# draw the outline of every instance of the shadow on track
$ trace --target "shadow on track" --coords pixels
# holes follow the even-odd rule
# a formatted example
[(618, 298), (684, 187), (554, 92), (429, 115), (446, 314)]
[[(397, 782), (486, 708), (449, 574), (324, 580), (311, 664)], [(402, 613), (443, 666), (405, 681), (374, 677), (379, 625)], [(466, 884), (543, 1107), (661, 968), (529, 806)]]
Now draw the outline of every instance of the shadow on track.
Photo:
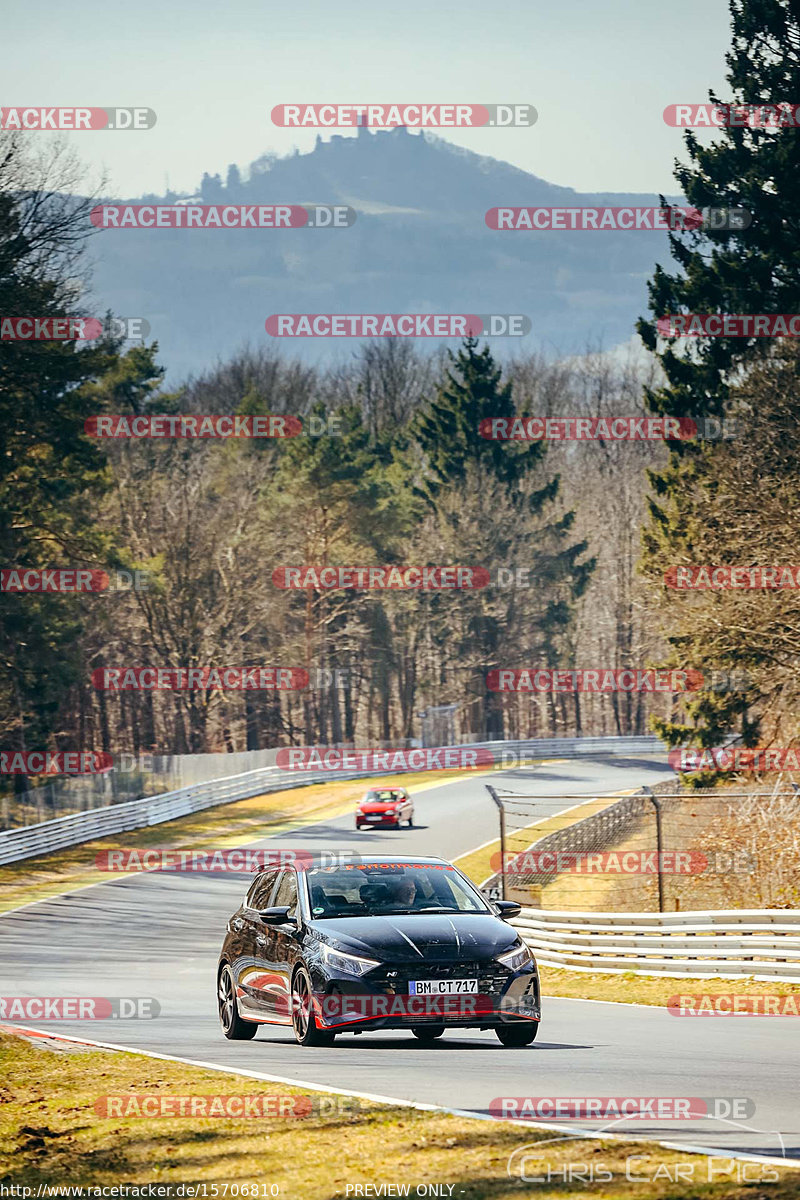
[[(384, 1051), (412, 1050), (429, 1053), (451, 1050), (489, 1051), (508, 1054), (510, 1048), (502, 1047), (498, 1041), (480, 1041), (461, 1037), (455, 1031), (429, 1043), (424, 1043), (410, 1035), (400, 1037), (379, 1037), (367, 1034), (356, 1035), (348, 1034), (339, 1034), (333, 1045), (321, 1048), (325, 1051), (352, 1048)], [(537, 1052), (559, 1050), (595, 1050), (594, 1044), (537, 1042), (528, 1046), (515, 1048), (517, 1053), (521, 1051)], [(256, 1039), (251, 1045), (297, 1046), (293, 1038), (263, 1037), (256, 1034)], [(313, 1050), (309, 1050), (309, 1061), (313, 1061)], [(396, 1029), (385, 1033), (397, 1034)]]

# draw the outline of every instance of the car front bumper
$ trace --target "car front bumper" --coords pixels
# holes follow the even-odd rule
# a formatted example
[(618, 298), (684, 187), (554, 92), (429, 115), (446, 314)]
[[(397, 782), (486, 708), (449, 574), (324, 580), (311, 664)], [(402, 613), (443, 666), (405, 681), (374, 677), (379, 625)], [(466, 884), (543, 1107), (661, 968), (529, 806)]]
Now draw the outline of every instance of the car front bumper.
[[(511, 971), (496, 962), (483, 963), (421, 964), (383, 965), (362, 978), (311, 968), (317, 1024), (322, 1028), (344, 1032), (361, 1032), (371, 1029), (406, 1029), (423, 1025), (488, 1028), (524, 1021), (538, 1022), (541, 1016), (539, 976), (535, 966), (529, 964), (517, 971)], [(409, 993), (409, 980), (420, 978), (440, 980), (478, 978), (478, 993), (417, 996)]]

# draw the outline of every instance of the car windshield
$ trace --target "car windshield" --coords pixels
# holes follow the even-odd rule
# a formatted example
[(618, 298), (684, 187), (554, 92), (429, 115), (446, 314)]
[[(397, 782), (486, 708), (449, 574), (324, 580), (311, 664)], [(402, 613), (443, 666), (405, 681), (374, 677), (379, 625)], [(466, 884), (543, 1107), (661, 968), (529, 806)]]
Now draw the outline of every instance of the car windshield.
[(492, 912), (481, 897), (458, 873), (454, 867), (444, 864), (367, 863), (360, 866), (315, 869), (307, 872), (312, 915), (316, 920), (331, 917), (429, 913)]
[(403, 797), (402, 793), (391, 791), (370, 791), (366, 797), (366, 801), (373, 802), (392, 802), (401, 800)]

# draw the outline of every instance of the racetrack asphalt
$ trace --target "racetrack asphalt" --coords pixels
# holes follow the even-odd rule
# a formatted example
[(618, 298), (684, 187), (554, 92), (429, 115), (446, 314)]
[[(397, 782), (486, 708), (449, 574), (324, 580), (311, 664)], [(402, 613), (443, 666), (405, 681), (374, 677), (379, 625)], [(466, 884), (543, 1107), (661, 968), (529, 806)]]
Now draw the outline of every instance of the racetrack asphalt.
[[(216, 1014), (215, 971), (226, 922), (240, 902), (251, 878), (243, 874), (202, 874), (172, 871), (116, 876), (103, 883), (0, 915), (0, 956), (3, 996), (145, 996), (157, 999), (161, 1011), (157, 1019), (16, 1022), (24, 1025), (329, 1089), (358, 1092), (485, 1114), (496, 1097), (695, 1097), (748, 1098), (756, 1107), (749, 1119), (558, 1121), (561, 1128), (594, 1129), (715, 1150), (800, 1159), (800, 1020), (790, 1017), (675, 1017), (662, 1008), (544, 997), (542, 1024), (535, 1044), (523, 1049), (503, 1049), (491, 1031), (449, 1032), (430, 1047), (401, 1032), (340, 1036), (332, 1047), (302, 1048), (285, 1027), (264, 1025), (253, 1042), (228, 1042), (223, 1038)], [(350, 815), (256, 842), (252, 845), (437, 855), (451, 860), (497, 836), (497, 812), (480, 777), (438, 785), (415, 794), (415, 828), (356, 832)], [(507, 771), (492, 780), (533, 799), (529, 820), (549, 816), (585, 799), (673, 777), (665, 761), (647, 759), (582, 758)], [(702, 991), (702, 981), (676, 981), (676, 991)]]

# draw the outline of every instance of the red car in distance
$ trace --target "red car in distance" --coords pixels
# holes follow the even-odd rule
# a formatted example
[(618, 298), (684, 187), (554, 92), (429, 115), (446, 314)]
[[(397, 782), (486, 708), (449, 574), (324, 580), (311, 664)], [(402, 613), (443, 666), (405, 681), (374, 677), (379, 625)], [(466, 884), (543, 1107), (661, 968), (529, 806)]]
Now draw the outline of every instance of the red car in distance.
[(390, 826), (399, 828), (402, 821), (406, 821), (409, 828), (413, 826), (414, 808), (413, 801), (406, 789), (398, 787), (370, 789), (356, 807), (355, 828), (360, 829), (365, 826)]

